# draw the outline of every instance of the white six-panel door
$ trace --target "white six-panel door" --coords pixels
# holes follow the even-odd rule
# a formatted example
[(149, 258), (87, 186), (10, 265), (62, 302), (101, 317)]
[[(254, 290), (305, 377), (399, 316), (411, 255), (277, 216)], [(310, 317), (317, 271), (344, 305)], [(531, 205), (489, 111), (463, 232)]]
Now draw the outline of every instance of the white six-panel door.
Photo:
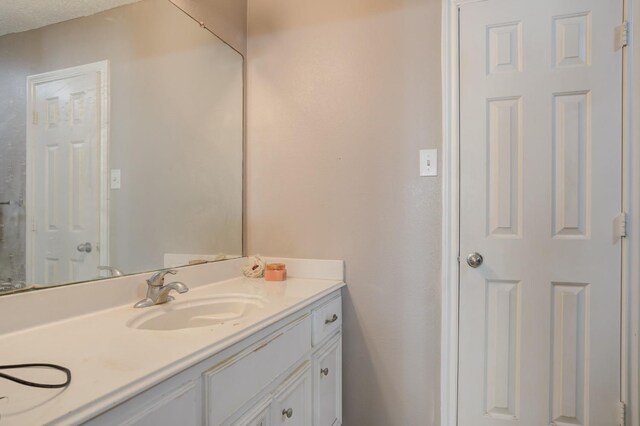
[(107, 64), (102, 62), (29, 77), (28, 181), (29, 190), (27, 210), (30, 217), (27, 268), (29, 273), (28, 282), (44, 285), (93, 279), (100, 275), (97, 267), (105, 257), (108, 247), (101, 243), (101, 228), (105, 228), (103, 209), (105, 209), (103, 184), (104, 166), (101, 150), (105, 123), (101, 120)]
[[(614, 231), (614, 222), (621, 210), (621, 133), (622, 53), (615, 49), (614, 30), (622, 21), (622, 0), (490, 0), (464, 4), (460, 10), (460, 265), (459, 426), (491, 426), (513, 424), (526, 426), (561, 425), (603, 426), (616, 424), (620, 374), (621, 244)], [(467, 255), (477, 252), (483, 256), (483, 264), (475, 269), (467, 264)]]

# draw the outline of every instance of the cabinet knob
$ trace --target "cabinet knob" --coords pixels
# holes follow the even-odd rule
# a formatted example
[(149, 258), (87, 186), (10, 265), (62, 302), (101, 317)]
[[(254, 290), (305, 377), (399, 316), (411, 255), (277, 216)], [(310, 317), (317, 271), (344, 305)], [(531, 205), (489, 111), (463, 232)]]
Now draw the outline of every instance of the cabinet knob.
[(329, 372), (329, 369), (327, 368), (325, 368), (320, 370), (321, 374), (321, 375), (328, 376)]
[(287, 408), (289, 409), (283, 409), (282, 411), (282, 415), (288, 417), (286, 418), (291, 418), (293, 416), (293, 412), (292, 408)]
[(329, 319), (326, 319), (325, 322), (325, 324), (329, 324), (334, 322), (337, 321), (338, 317), (336, 314), (332, 314), (334, 315)]

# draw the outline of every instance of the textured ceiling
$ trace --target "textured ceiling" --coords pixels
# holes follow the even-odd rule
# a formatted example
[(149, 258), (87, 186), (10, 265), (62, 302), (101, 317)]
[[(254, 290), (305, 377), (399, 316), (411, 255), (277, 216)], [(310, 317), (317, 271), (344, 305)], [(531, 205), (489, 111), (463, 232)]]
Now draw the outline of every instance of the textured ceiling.
[(126, 4), (133, 3), (140, 0), (0, 0), (0, 36), (11, 33), (20, 32), (56, 23), (83, 16), (92, 15), (96, 13)]

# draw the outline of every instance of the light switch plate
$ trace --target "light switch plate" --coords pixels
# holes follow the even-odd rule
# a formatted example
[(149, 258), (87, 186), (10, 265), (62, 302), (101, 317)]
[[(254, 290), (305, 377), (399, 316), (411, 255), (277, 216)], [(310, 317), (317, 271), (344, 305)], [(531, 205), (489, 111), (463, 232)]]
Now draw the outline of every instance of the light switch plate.
[(110, 185), (111, 189), (120, 189), (121, 187), (121, 170), (119, 169), (113, 169), (111, 170), (110, 181)]
[(437, 167), (438, 160), (437, 155), (437, 149), (425, 149), (420, 151), (420, 176), (437, 176), (438, 172)]

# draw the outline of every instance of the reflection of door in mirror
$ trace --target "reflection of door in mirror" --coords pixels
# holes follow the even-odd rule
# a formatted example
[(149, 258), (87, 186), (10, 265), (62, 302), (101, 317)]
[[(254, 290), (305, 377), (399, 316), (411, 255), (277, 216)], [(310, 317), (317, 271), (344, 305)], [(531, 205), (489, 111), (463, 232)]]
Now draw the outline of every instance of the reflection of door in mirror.
[(98, 265), (108, 264), (108, 217), (106, 181), (108, 121), (107, 61), (28, 76), (27, 177), (27, 222), (28, 230), (26, 268), (28, 284), (47, 285), (93, 279), (98, 276)]
[[(33, 0), (38, 7), (26, 7), (24, 2), (0, 2), (0, 44), (0, 295), (39, 287), (110, 277), (110, 271), (99, 266), (114, 267), (125, 273), (138, 273), (205, 260), (210, 261), (240, 257), (243, 252), (243, 57), (167, 0), (103, 0), (99, 1)], [(53, 12), (57, 3), (66, 3), (61, 15)], [(31, 12), (34, 16), (18, 25), (12, 25)]]

